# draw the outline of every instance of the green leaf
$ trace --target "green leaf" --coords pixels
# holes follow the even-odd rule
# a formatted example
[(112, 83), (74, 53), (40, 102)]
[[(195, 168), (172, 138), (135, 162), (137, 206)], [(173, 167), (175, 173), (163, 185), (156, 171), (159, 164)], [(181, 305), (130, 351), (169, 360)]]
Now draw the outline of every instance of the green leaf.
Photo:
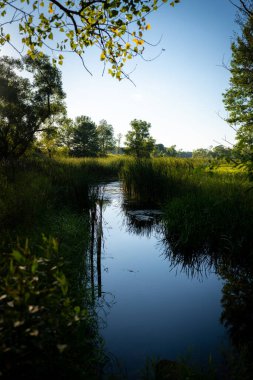
[(24, 258), (24, 257), (19, 251), (15, 250), (12, 252), (12, 256), (15, 260), (16, 261), (19, 263), (23, 262)]

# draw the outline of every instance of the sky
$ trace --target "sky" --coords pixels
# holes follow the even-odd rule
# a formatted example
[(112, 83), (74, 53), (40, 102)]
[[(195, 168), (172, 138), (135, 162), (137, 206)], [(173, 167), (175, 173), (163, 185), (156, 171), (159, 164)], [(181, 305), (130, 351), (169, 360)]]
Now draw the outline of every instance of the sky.
[(223, 67), (223, 62), (229, 66), (231, 55), (230, 46), (238, 28), (235, 22), (236, 10), (228, 0), (181, 0), (181, 3), (173, 8), (166, 4), (147, 19), (151, 26), (151, 30), (146, 32), (145, 39), (152, 43), (160, 42), (157, 46), (146, 49), (145, 58), (155, 58), (163, 48), (162, 54), (151, 62), (147, 62), (139, 58), (131, 61), (130, 70), (134, 69), (131, 78), (135, 85), (128, 80), (118, 81), (105, 72), (103, 76), (103, 65), (99, 60), (99, 54), (93, 47), (88, 51), (85, 60), (87, 66), (93, 75), (91, 76), (83, 67), (78, 57), (73, 54), (66, 56), (62, 69), (63, 87), (67, 95), (66, 102), (69, 116), (73, 118), (82, 115), (87, 115), (97, 123), (103, 119), (113, 126), (116, 136), (120, 133), (124, 136), (130, 128), (130, 122), (134, 119), (140, 119), (151, 123), (150, 135), (155, 138), (157, 143), (161, 143), (167, 146), (176, 145), (177, 149), (192, 150), (199, 148), (206, 148), (220, 144), (228, 145), (225, 141), (233, 142), (235, 133), (222, 118), (227, 117), (222, 100), (222, 94), (229, 85), (229, 71)]

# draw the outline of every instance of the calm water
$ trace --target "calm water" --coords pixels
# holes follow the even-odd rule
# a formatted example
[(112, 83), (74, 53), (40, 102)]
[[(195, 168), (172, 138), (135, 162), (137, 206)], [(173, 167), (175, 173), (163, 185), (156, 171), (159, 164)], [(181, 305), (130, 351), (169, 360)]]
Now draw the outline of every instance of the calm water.
[(101, 321), (101, 333), (105, 340), (107, 353), (127, 371), (129, 379), (138, 379), (137, 372), (145, 366), (146, 358), (171, 359), (190, 355), (193, 360), (202, 363), (207, 363), (210, 354), (217, 359), (226, 343), (226, 333), (219, 320), (221, 312), (220, 298), (223, 283), (210, 268), (193, 276), (179, 266), (172, 265), (165, 253), (165, 249), (162, 243), (162, 233), (159, 225), (149, 221), (149, 216), (145, 222), (133, 223), (135, 213), (126, 214), (122, 207), (123, 198), (119, 182), (115, 182), (106, 185), (104, 189), (104, 199), (108, 201), (103, 207), (103, 237), (101, 261), (101, 278), (102, 296), (100, 300), (99, 314)]

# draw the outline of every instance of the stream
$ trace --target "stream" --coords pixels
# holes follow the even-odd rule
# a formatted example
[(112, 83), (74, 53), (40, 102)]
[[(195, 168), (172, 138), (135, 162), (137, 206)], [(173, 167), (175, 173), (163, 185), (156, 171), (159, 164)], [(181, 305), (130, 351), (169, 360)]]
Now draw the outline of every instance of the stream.
[(103, 203), (101, 219), (102, 223), (102, 238), (100, 263), (94, 276), (98, 287), (98, 311), (100, 322), (100, 332), (105, 341), (105, 349), (113, 364), (112, 372), (118, 371), (127, 375), (127, 379), (137, 379), (141, 369), (145, 368), (146, 359), (165, 359), (176, 360), (181, 357), (188, 358), (200, 365), (206, 365), (211, 356), (216, 362), (220, 360), (223, 348), (228, 345), (226, 332), (220, 321), (220, 317), (222, 309), (220, 302), (223, 282), (215, 273), (214, 268), (203, 265), (197, 268), (186, 268), (180, 264), (176, 265), (170, 259), (164, 246), (161, 220), (162, 214), (157, 210), (139, 210), (135, 207), (131, 210), (131, 204), (126, 205), (121, 188), (120, 182), (113, 182), (103, 186)]

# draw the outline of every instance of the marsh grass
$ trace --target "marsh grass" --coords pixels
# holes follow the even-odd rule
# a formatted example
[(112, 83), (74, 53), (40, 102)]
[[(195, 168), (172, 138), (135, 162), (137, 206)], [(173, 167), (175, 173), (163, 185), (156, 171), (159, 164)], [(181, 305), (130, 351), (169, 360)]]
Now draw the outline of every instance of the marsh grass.
[[(124, 190), (128, 197), (164, 210), (164, 234), (168, 247), (168, 254), (174, 255), (174, 260), (187, 266), (204, 254), (210, 254), (212, 264), (223, 255), (231, 259), (235, 257), (250, 263), (249, 256), (253, 257), (252, 226), (253, 196), (251, 186), (242, 171), (219, 169), (201, 160), (162, 158), (157, 158), (150, 160), (135, 160), (129, 157), (116, 156), (96, 159), (86, 159), (63, 158), (47, 159), (38, 155), (15, 163), (2, 163), (0, 170), (0, 210), (1, 292), (1, 296), (7, 293), (6, 284), (10, 281), (8, 297), (0, 300), (12, 302), (22, 287), (31, 293), (31, 302), (20, 296), (18, 308), (5, 304), (5, 311), (9, 316), (4, 319), (7, 329), (2, 341), (6, 343), (11, 330), (9, 345), (17, 348), (12, 360), (17, 375), (25, 354), (29, 358), (32, 351), (23, 349), (23, 344), (16, 343), (21, 330), (15, 328), (20, 320), (20, 310), (26, 310), (28, 327), (36, 330), (40, 321), (45, 328), (45, 343), (49, 338), (50, 330), (60, 333), (53, 345), (53, 351), (44, 352), (40, 361), (36, 355), (36, 371), (27, 367), (24, 373), (31, 371), (26, 378), (43, 378), (50, 372), (58, 378), (69, 378), (92, 379), (98, 377), (97, 369), (104, 360), (98, 335), (93, 333), (96, 329), (96, 318), (92, 304), (90, 292), (88, 288), (86, 254), (89, 242), (89, 210), (96, 199), (94, 184), (121, 177)], [(53, 249), (48, 240), (41, 244), (42, 232), (46, 236), (53, 236), (59, 255), (52, 254), (46, 264), (45, 271), (40, 267), (39, 272), (43, 279), (38, 290), (34, 285), (32, 264), (38, 257)], [(69, 347), (74, 348), (62, 354), (56, 346), (65, 347), (62, 339), (69, 317), (86, 310), (85, 318), (70, 333)], [(43, 309), (48, 301), (43, 291), (44, 287), (52, 301), (50, 308), (51, 321), (48, 327), (43, 315), (38, 313), (38, 320), (29, 319), (29, 305), (37, 305)], [(21, 341), (28, 339), (39, 354), (38, 345), (40, 340), (22, 330)], [(52, 277), (54, 271), (47, 276), (47, 271), (54, 266), (55, 256), (60, 259), (56, 267), (59, 272), (59, 279)], [(62, 318), (59, 326), (57, 320), (60, 306), (66, 313), (66, 319)], [(71, 368), (66, 373), (54, 372), (54, 362), (58, 368)], [(21, 255), (27, 261), (19, 263), (17, 259)], [(68, 297), (71, 301), (68, 308), (64, 303)], [(80, 364), (83, 358), (87, 358), (86, 364)], [(190, 377), (191, 373), (185, 373), (190, 378), (197, 379), (202, 377)], [(13, 374), (6, 376), (7, 380), (13, 378)], [(25, 245), (26, 238), (29, 238), (29, 245)], [(24, 271), (20, 266), (30, 268)], [(12, 276), (16, 278), (16, 282), (11, 281)], [(63, 295), (65, 286), (67, 293)], [(44, 338), (42, 333), (42, 347)], [(46, 249), (45, 244), (51, 247)]]
[(101, 180), (112, 179), (118, 178), (118, 173), (124, 162), (123, 158), (117, 157), (95, 159), (87, 158), (82, 159), (68, 158), (63, 158), (49, 159), (45, 157), (37, 156), (13, 163), (6, 162), (2, 164), (0, 168), (0, 230), (3, 226), (12, 228), (16, 225), (29, 223), (31, 224), (43, 214), (44, 210), (62, 207), (69, 207), (78, 211), (86, 210), (90, 207), (89, 192), (93, 184)]
[(160, 204), (168, 198), (173, 196), (179, 193), (184, 185), (193, 186), (190, 182), (186, 183), (184, 179), (192, 173), (194, 169), (190, 160), (184, 159), (155, 158), (151, 160), (147, 159), (137, 160), (132, 159), (125, 163), (121, 171), (121, 178), (123, 182), (124, 191), (128, 194), (128, 197), (148, 202), (155, 202)]
[[(1, 289), (1, 306), (6, 314), (1, 322), (2, 333), (0, 353), (3, 379), (22, 378), (42, 379), (49, 375), (62, 379), (97, 379), (104, 359), (101, 341), (97, 333), (96, 317), (88, 284), (87, 252), (89, 241), (89, 209), (94, 201), (91, 190), (94, 184), (101, 179), (115, 178), (122, 163), (114, 159), (89, 160), (59, 159), (52, 160), (41, 157), (33, 157), (15, 163), (3, 162), (0, 171), (0, 219)], [(42, 236), (53, 236), (52, 243), (48, 243)], [(29, 314), (29, 310), (37, 311)], [(44, 264), (40, 264), (41, 259)]]
[(249, 255), (253, 255), (253, 246), (251, 237), (251, 233), (253, 225), (253, 198), (252, 193), (249, 189), (249, 184), (239, 182), (234, 179), (224, 181), (219, 178), (212, 178), (201, 183), (195, 192), (190, 192), (180, 197), (176, 197), (167, 203), (165, 210), (165, 234), (174, 252), (183, 252), (200, 253), (204, 251), (221, 256), (221, 255), (241, 257), (241, 259), (249, 260)]
[(204, 160), (184, 159), (157, 158), (152, 160), (129, 160), (122, 169), (121, 174), (124, 190), (128, 198), (145, 201), (149, 204), (163, 208), (164, 212), (164, 233), (169, 247), (167, 252), (195, 254), (211, 253), (242, 256), (248, 259), (250, 254), (253, 255), (253, 245), (251, 237), (251, 233), (253, 226), (253, 193), (252, 184), (248, 180), (245, 173), (231, 167), (226, 170), (224, 164), (222, 171), (219, 167), (209, 166)]

